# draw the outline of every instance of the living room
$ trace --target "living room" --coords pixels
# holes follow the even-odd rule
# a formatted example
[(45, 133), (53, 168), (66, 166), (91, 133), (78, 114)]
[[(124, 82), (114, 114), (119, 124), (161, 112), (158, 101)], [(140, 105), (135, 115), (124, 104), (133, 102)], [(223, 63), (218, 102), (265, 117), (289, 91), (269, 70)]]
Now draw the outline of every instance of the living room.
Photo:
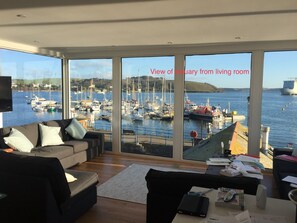
[[(12, 76), (12, 111), (0, 113), (0, 127), (23, 125), (36, 122), (71, 118), (75, 117), (89, 129), (104, 133), (105, 142), (103, 156), (73, 168), (92, 170), (99, 173), (99, 180), (101, 184), (99, 166), (106, 162), (118, 169), (109, 176), (115, 175), (124, 161), (112, 161), (122, 157), (144, 163), (170, 163), (170, 166), (184, 165), (188, 168), (199, 166), (202, 171), (206, 169), (205, 160), (225, 150), (231, 150), (233, 154), (246, 153), (267, 160), (267, 168), (272, 169), (272, 148), (294, 148), (296, 139), (295, 132), (294, 96), (283, 96), (280, 92), (283, 82), (295, 76), (296, 44), (296, 36), (295, 27), (297, 7), (295, 1), (289, 0), (280, 3), (276, 1), (253, 2), (237, 1), (175, 1), (87, 1), (18, 2), (14, 1), (5, 2), (1, 7), (0, 42), (1, 49), (0, 76)], [(221, 116), (210, 117), (211, 121), (201, 121), (191, 109), (201, 107), (215, 108), (212, 113), (221, 111)], [(234, 123), (236, 118), (242, 127), (242, 135), (234, 130), (227, 134), (225, 130)], [(50, 104), (54, 102), (55, 106), (37, 106), (32, 97), (44, 98)], [(267, 170), (270, 177), (273, 170)], [(270, 188), (275, 186), (272, 180)]]

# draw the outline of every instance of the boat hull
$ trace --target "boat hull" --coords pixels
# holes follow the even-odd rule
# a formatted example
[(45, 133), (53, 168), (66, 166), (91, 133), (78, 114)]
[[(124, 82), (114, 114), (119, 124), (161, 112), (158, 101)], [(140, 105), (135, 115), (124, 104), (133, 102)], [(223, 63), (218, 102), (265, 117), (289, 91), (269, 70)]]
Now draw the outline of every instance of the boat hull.
[(214, 117), (212, 115), (204, 114), (190, 113), (189, 116), (190, 119), (199, 120), (212, 121)]
[(282, 91), (282, 95), (297, 95), (297, 80), (286, 80), (288, 81), (284, 81)]

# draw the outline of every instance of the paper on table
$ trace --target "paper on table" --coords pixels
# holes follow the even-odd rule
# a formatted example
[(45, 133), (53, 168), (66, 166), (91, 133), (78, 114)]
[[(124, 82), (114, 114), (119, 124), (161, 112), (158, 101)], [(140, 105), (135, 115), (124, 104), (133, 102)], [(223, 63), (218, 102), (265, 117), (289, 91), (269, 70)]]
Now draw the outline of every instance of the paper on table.
[(237, 214), (226, 216), (213, 215), (209, 216), (206, 220), (203, 221), (203, 223), (252, 223), (251, 220), (250, 216), (248, 211), (244, 211)]
[(238, 213), (239, 212), (229, 212), (229, 216), (210, 215), (207, 219), (204, 220), (203, 223), (287, 223), (286, 217), (284, 216), (277, 216), (261, 214), (249, 213), (248, 209), (246, 211)]
[(281, 180), (284, 181), (291, 183), (296, 184), (297, 184), (297, 177), (289, 176), (286, 177)]
[(257, 158), (249, 156), (244, 155), (240, 155), (236, 157), (236, 160), (242, 161), (253, 162), (259, 162), (259, 158)]
[(251, 173), (249, 172), (249, 168), (246, 164), (245, 166), (241, 161), (235, 161), (230, 165), (233, 165), (231, 166), (241, 172), (243, 176), (247, 177), (251, 177), (259, 179), (263, 179), (263, 175), (260, 173)]
[(209, 161), (214, 162), (223, 162), (230, 163), (231, 161), (229, 159), (225, 158), (209, 158)]
[(223, 162), (218, 162), (206, 161), (206, 164), (209, 165), (223, 166), (229, 165), (229, 163)]
[(201, 223), (237, 223), (236, 218), (235, 220), (234, 216), (224, 216), (212, 215), (210, 216)]
[(252, 221), (250, 217), (249, 211), (247, 210), (245, 211), (240, 213), (235, 216), (236, 222), (241, 223), (252, 223)]
[[(279, 216), (264, 214), (258, 214), (250, 212), (248, 215), (250, 217), (251, 221), (251, 223), (287, 223), (287, 220), (285, 216)], [(230, 215), (236, 218), (236, 216), (240, 215), (237, 213), (239, 212), (229, 212), (229, 216)], [(245, 223), (244, 221), (240, 223)], [(242, 212), (239, 214), (243, 213), (245, 212)], [(246, 209), (245, 213), (247, 211)], [(237, 221), (238, 223), (238, 220)]]

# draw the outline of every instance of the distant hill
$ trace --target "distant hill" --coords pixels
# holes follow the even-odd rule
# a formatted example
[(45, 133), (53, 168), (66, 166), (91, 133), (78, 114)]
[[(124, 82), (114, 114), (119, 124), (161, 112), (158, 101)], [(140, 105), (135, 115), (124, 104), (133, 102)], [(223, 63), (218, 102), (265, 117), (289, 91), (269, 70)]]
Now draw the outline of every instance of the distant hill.
[[(174, 89), (174, 81), (172, 80), (166, 80), (162, 78), (158, 78), (150, 76), (142, 76), (140, 77), (133, 77), (123, 80), (122, 81), (123, 91), (125, 91), (127, 86), (127, 81), (128, 83), (128, 87), (131, 91), (134, 81), (134, 89), (138, 89), (138, 84), (139, 82), (139, 87), (143, 91), (147, 91), (149, 84), (149, 91), (152, 91), (153, 88), (155, 88), (155, 92), (161, 92), (163, 87), (168, 92), (171, 88), (172, 93)], [(191, 81), (185, 81), (185, 88), (187, 92), (221, 92), (221, 89), (218, 88), (213, 85), (207, 83), (203, 83)]]
[(216, 87), (213, 85), (206, 83), (196, 82), (190, 81), (186, 81), (185, 84), (185, 88), (187, 92), (222, 92), (222, 89), (220, 89)]
[[(148, 91), (152, 92), (154, 87), (155, 92), (161, 92), (162, 88), (167, 92), (174, 91), (174, 80), (166, 80), (162, 78), (158, 77), (146, 76), (141, 76), (139, 77), (131, 77), (127, 79), (122, 79), (122, 91), (127, 91), (127, 89), (131, 92), (134, 85), (134, 92), (140, 89), (144, 92)], [(105, 89), (108, 91), (112, 89), (112, 80), (110, 79), (95, 78), (89, 79), (71, 78), (71, 87), (73, 91), (77, 91), (82, 90), (89, 89), (89, 86), (94, 85), (96, 90), (101, 90)], [(44, 87), (48, 84), (52, 84), (52, 90), (59, 89), (61, 88), (61, 79), (57, 78), (45, 78), (43, 79), (28, 80), (22, 79), (14, 79), (13, 83), (17, 85), (17, 89), (28, 90), (32, 90), (33, 84), (39, 84), (41, 90), (43, 89), (45, 90), (49, 88)], [(222, 92), (224, 89), (220, 89), (213, 85), (206, 83), (197, 82), (191, 81), (185, 81), (185, 88), (187, 92), (204, 92), (208, 93), (215, 92)]]

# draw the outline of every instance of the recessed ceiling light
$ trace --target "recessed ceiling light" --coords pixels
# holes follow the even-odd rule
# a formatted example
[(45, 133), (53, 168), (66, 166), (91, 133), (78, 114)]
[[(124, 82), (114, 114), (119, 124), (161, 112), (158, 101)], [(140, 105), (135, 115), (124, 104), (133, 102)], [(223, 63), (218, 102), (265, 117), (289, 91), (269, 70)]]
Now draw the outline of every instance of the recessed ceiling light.
[(16, 17), (21, 18), (25, 18), (27, 17), (23, 14), (17, 14)]

